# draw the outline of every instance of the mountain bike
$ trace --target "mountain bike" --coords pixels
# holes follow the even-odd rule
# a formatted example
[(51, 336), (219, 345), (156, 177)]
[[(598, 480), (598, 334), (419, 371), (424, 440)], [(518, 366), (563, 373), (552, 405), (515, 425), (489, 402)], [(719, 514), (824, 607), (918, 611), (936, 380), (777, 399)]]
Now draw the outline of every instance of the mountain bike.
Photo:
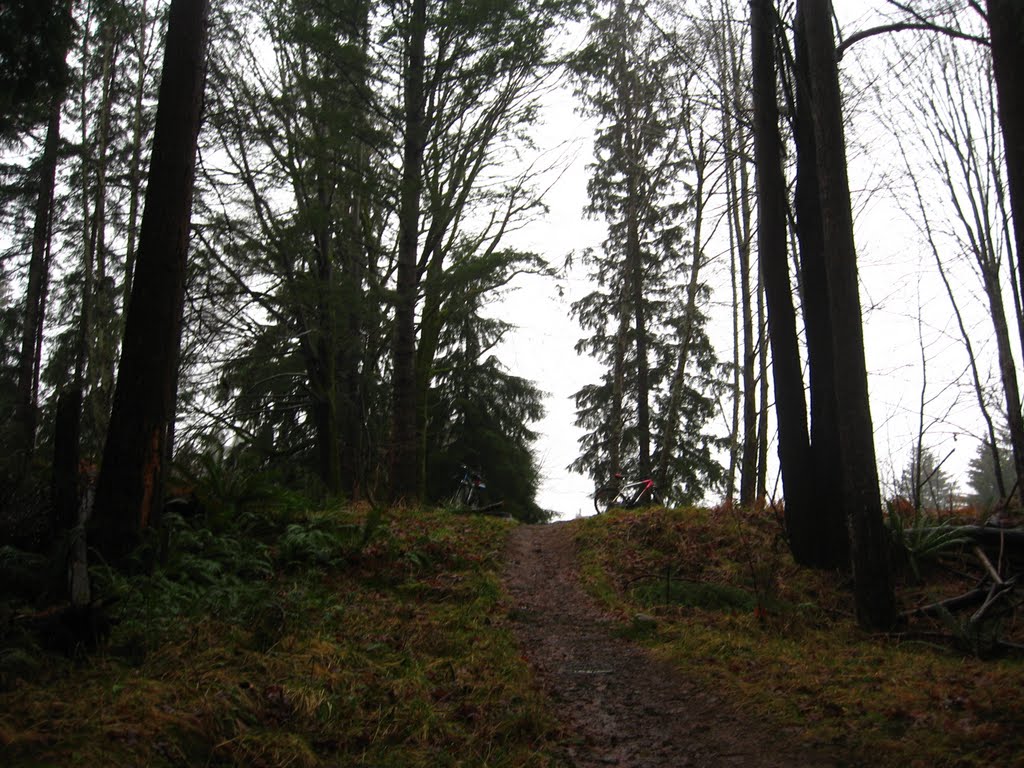
[(637, 506), (658, 503), (657, 493), (653, 480), (649, 478), (637, 481), (627, 481), (620, 473), (616, 473), (614, 482), (598, 489), (594, 494), (594, 504), (596, 512), (600, 514), (614, 507), (632, 508)]
[(484, 492), (486, 488), (483, 477), (480, 471), (471, 469), (464, 465), (460, 469), (462, 474), (457, 488), (450, 500), (450, 506), (472, 510), (478, 510), (484, 506)]

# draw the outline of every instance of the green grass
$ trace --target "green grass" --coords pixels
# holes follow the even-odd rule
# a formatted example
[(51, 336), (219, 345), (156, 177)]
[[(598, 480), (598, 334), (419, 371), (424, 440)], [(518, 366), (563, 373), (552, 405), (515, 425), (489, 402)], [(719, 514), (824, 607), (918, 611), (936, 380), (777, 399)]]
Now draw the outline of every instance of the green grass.
[(555, 722), (503, 620), (507, 613), (497, 573), (501, 548), (512, 522), (421, 510), (391, 511), (376, 521), (364, 511), (332, 510), (286, 520), (260, 543), (236, 529), (214, 535), (181, 522), (175, 530), (168, 566), (151, 576), (128, 579), (109, 573), (96, 574), (109, 591), (121, 594), (117, 627), (101, 650), (75, 662), (56, 656), (0, 693), (0, 744), (5, 766), (84, 765), (127, 766), (235, 765), (254, 766), (424, 766), (553, 766)]
[[(439, 766), (551, 767), (560, 765), (558, 743), (566, 737), (509, 632), (511, 609), (497, 575), (511, 521), (428, 510), (311, 509), (294, 502), (288, 509), (239, 510), (200, 522), (168, 518), (166, 560), (153, 574), (129, 576), (96, 567), (93, 584), (113, 603), (114, 630), (98, 649), (69, 658), (39, 650), (19, 617), (32, 606), (0, 600), (6, 619), (0, 630), (0, 761), (5, 766), (333, 766), (415, 768)], [(823, 746), (852, 765), (941, 767), (1024, 766), (1024, 661), (982, 661), (938, 643), (930, 633), (949, 632), (940, 621), (913, 625), (902, 635), (866, 635), (853, 621), (848, 579), (795, 566), (772, 516), (726, 509), (619, 511), (573, 523), (587, 589), (622, 617), (621, 634), (636, 640), (749, 713), (809, 746)], [(924, 584), (901, 585), (901, 600), (931, 599), (960, 586), (923, 572)], [(30, 579), (41, 564), (4, 553), (0, 567)], [(1022, 629), (1009, 621), (1003, 631), (1020, 643)], [(637, 613), (652, 615), (656, 622), (634, 622)]]
[(621, 614), (626, 627), (640, 610), (656, 617), (657, 631), (633, 636), (692, 677), (701, 680), (755, 716), (789, 732), (809, 746), (822, 746), (847, 758), (852, 766), (1024, 766), (1024, 702), (1018, 694), (1024, 684), (1024, 662), (1018, 660), (981, 661), (922, 638), (938, 627), (909, 627), (904, 635), (871, 635), (859, 630), (852, 617), (852, 597), (845, 577), (797, 568), (778, 536), (777, 524), (763, 513), (690, 509), (616, 513), (576, 522), (585, 580), (594, 595)]

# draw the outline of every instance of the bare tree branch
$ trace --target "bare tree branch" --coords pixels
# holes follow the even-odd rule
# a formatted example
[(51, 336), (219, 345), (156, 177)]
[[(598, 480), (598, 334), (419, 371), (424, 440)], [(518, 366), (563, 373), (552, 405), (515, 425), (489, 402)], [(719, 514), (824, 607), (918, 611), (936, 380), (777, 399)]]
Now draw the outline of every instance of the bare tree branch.
[(871, 37), (886, 33), (913, 30), (922, 30), (936, 32), (953, 38), (974, 42), (988, 47), (990, 44), (987, 38), (969, 34), (953, 28), (935, 24), (931, 22), (924, 21), (920, 22), (901, 22), (869, 28), (853, 34), (837, 45), (837, 60), (841, 61), (844, 54), (851, 46), (860, 41)]

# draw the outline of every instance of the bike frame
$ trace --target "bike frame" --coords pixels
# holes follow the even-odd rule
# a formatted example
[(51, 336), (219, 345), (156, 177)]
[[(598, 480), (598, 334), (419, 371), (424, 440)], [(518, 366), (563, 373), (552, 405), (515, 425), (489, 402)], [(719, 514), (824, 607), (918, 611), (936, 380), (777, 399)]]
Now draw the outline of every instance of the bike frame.
[[(631, 506), (636, 504), (654, 488), (654, 481), (649, 478), (625, 484), (620, 487), (620, 497), (627, 502), (627, 505)], [(627, 489), (638, 489), (631, 496), (627, 500)]]
[(650, 477), (637, 481), (625, 481), (620, 473), (615, 473), (614, 482), (594, 493), (595, 507), (598, 513), (605, 511), (601, 507), (616, 506), (629, 508), (636, 507), (646, 499), (656, 502), (654, 481)]
[(460, 485), (470, 487), (474, 489), (483, 488), (485, 487), (481, 473), (464, 467), (464, 473), (462, 479), (461, 477)]
[(459, 486), (452, 501), (458, 501), (460, 496), (463, 503), (468, 506), (472, 506), (481, 490), (486, 488), (483, 477), (481, 472), (472, 469), (463, 465), (462, 470), (463, 474), (459, 482)]

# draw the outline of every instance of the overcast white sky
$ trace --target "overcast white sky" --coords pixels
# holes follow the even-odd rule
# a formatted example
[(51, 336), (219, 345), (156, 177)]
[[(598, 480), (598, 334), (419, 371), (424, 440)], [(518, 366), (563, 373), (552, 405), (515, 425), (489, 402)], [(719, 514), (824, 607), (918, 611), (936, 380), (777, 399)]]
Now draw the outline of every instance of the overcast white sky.
[[(955, 382), (966, 364), (944, 292), (928, 277), (936, 270), (890, 196), (873, 191), (895, 162), (892, 143), (876, 125), (862, 119), (850, 139), (851, 185), (854, 189), (861, 290), (877, 455), (883, 485), (905, 464), (916, 433), (921, 374), (918, 314), (929, 359), (929, 413), (941, 419), (929, 429), (927, 441), (941, 457), (952, 447), (955, 453), (944, 467), (961, 477), (978, 444), (980, 418), (972, 401)], [(547, 416), (537, 427), (541, 437), (537, 447), (544, 478), (537, 501), (563, 519), (592, 513), (592, 481), (565, 469), (578, 453), (572, 393), (598, 377), (601, 368), (592, 360), (578, 356), (572, 348), (582, 333), (570, 315), (570, 304), (589, 290), (583, 274), (577, 273), (558, 283), (542, 278), (524, 278), (495, 311), (518, 326), (499, 352), (501, 359), (517, 374), (533, 380), (547, 393)], [(547, 196), (550, 214), (517, 234), (515, 246), (536, 250), (558, 266), (568, 253), (601, 243), (604, 225), (584, 218), (586, 165), (590, 158), (591, 126), (575, 112), (568, 91), (550, 105), (545, 128), (538, 135), (541, 143), (573, 159), (572, 165)], [(845, 0), (836, 4), (845, 35), (871, 25), (886, 0)], [(731, 359), (731, 328), (724, 313), (711, 334), (721, 359)], [(884, 44), (881, 40), (852, 48), (842, 64), (848, 69), (859, 67), (858, 56), (877, 61)], [(712, 284), (716, 302), (728, 303), (728, 284)]]
[[(582, 334), (570, 311), (571, 303), (590, 291), (584, 276), (578, 271), (557, 283), (549, 278), (533, 277), (520, 279), (516, 290), (508, 295), (498, 311), (518, 327), (499, 351), (499, 357), (517, 375), (535, 381), (546, 394), (546, 417), (537, 427), (541, 437), (536, 447), (544, 478), (538, 498), (539, 506), (556, 511), (562, 519), (593, 512), (591, 481), (566, 469), (577, 456), (577, 440), (583, 433), (574, 426), (576, 408), (571, 395), (600, 376), (601, 368), (593, 359), (577, 355), (573, 347)], [(527, 227), (516, 237), (516, 246), (543, 254), (553, 265), (560, 266), (568, 254), (601, 244), (604, 234), (604, 224), (584, 218), (582, 211), (587, 203), (585, 165), (589, 158), (590, 129), (586, 121), (574, 113), (569, 98), (551, 107), (549, 124), (559, 126), (561, 135), (567, 140), (566, 151), (576, 154), (577, 159), (551, 190), (547, 200), (550, 211), (544, 219)]]

